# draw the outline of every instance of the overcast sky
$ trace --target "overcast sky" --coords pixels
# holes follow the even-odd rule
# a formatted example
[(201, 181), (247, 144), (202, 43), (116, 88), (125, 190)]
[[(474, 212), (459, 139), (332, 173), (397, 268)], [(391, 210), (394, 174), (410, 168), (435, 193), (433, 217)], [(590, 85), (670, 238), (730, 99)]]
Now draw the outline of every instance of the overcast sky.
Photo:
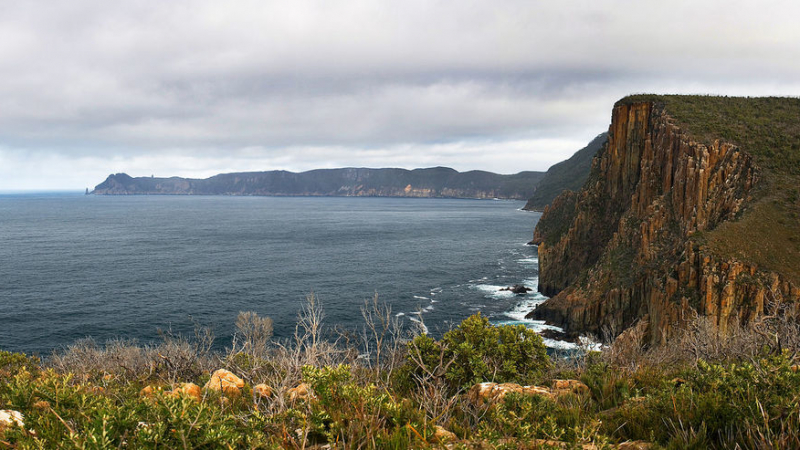
[(608, 127), (613, 102), (630, 93), (710, 93), (732, 95), (800, 95), (800, 3), (792, 1), (592, 1), (412, 0), (168, 1), (0, 0), (0, 190), (81, 189), (101, 183), (108, 174), (205, 177), (224, 172), (281, 169), (297, 171), (347, 166), (416, 168), (443, 165), (462, 170), (481, 169), (504, 173), (545, 169), (570, 155)]

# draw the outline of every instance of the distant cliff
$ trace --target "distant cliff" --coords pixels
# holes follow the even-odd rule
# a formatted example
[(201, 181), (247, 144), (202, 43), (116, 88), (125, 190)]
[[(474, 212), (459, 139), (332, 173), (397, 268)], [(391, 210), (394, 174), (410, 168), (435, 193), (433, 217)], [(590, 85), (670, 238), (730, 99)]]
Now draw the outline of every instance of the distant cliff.
[(797, 314), (800, 298), (800, 99), (778, 98), (757, 99), (692, 96), (637, 96), (623, 99), (614, 106), (607, 142), (594, 159), (588, 180), (579, 192), (564, 192), (545, 210), (533, 235), (539, 247), (541, 292), (552, 297), (528, 315), (563, 327), (571, 334), (590, 333), (603, 337), (616, 336), (639, 321), (647, 324), (651, 343), (665, 342), (676, 326), (699, 314), (712, 318), (722, 333), (733, 324), (745, 324), (774, 311), (777, 305), (786, 305)]
[(529, 198), (523, 210), (541, 211), (548, 205), (562, 192), (566, 190), (578, 191), (582, 187), (589, 175), (593, 158), (608, 138), (608, 134), (604, 132), (597, 136), (585, 147), (566, 160), (556, 164), (549, 168), (537, 186), (535, 193)]
[(449, 168), (438, 167), (433, 168), (409, 170), (389, 168), (385, 169), (351, 168), (314, 170), (300, 173), (281, 171), (252, 172), (220, 174), (206, 179), (131, 177), (124, 173), (111, 175), (94, 189), (93, 194), (111, 195), (242, 195), (307, 196), (356, 196), (483, 198), (525, 199), (533, 194), (544, 173), (540, 172), (523, 172), (513, 175), (501, 175), (483, 171), (459, 172)]

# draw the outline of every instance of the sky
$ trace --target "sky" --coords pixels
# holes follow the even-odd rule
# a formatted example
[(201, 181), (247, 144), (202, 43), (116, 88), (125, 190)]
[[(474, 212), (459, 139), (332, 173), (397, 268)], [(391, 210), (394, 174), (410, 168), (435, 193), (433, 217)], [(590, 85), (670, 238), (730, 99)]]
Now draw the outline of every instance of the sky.
[(478, 169), (504, 173), (545, 169), (575, 152), (608, 127), (613, 102), (631, 93), (661, 93), (800, 96), (800, 3), (792, 1), (670, 1), (336, 0), (116, 1), (56, 0), (0, 1), (0, 190), (79, 190), (99, 184), (111, 173), (124, 172), (134, 176), (180, 176), (202, 178), (225, 172), (285, 169), (294, 171), (339, 167), (415, 167), (449, 166), (461, 171)]

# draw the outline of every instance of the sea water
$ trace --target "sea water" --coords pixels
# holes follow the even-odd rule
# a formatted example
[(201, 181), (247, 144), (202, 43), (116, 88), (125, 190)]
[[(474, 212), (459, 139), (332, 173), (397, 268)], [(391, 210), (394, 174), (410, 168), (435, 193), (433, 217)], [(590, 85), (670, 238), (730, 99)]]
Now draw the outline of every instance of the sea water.
[[(430, 332), (438, 335), (479, 311), (496, 323), (524, 323), (539, 330), (546, 326), (523, 317), (546, 298), (536, 293), (538, 261), (536, 248), (527, 245), (540, 214), (522, 211), (523, 202), (451, 199), (298, 197), (160, 196), (99, 196), (76, 194), (0, 195), (0, 349), (45, 354), (88, 336), (100, 342), (115, 338), (135, 339), (143, 343), (157, 340), (159, 329), (190, 336), (196, 323), (213, 327), (219, 346), (229, 345), (238, 312), (246, 310), (273, 318), (276, 339), (293, 335), (299, 309), (312, 291), (323, 304), (326, 325), (355, 330), (363, 325), (359, 308), (376, 293), (406, 325), (422, 321)], [(499, 289), (518, 283), (535, 290), (523, 297)]]

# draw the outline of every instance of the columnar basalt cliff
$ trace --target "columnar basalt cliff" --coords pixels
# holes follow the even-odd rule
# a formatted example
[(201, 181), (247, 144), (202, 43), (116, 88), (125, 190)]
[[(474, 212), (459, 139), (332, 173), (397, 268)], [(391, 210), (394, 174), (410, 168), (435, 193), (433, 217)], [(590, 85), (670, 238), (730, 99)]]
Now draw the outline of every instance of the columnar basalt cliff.
[(590, 333), (610, 339), (644, 318), (650, 326), (649, 336), (652, 343), (659, 343), (668, 338), (674, 327), (697, 314), (711, 317), (723, 332), (733, 323), (746, 324), (765, 312), (771, 305), (800, 301), (800, 289), (780, 271), (766, 270), (756, 264), (714, 252), (704, 237), (724, 222), (737, 220), (752, 206), (764, 174), (752, 155), (733, 143), (717, 139), (701, 143), (675, 122), (664, 103), (656, 101), (621, 101), (614, 107), (607, 142), (594, 159), (590, 176), (581, 192), (565, 192), (546, 209), (535, 230), (534, 241), (539, 247), (541, 293), (552, 297), (529, 315), (563, 327), (570, 334)]

